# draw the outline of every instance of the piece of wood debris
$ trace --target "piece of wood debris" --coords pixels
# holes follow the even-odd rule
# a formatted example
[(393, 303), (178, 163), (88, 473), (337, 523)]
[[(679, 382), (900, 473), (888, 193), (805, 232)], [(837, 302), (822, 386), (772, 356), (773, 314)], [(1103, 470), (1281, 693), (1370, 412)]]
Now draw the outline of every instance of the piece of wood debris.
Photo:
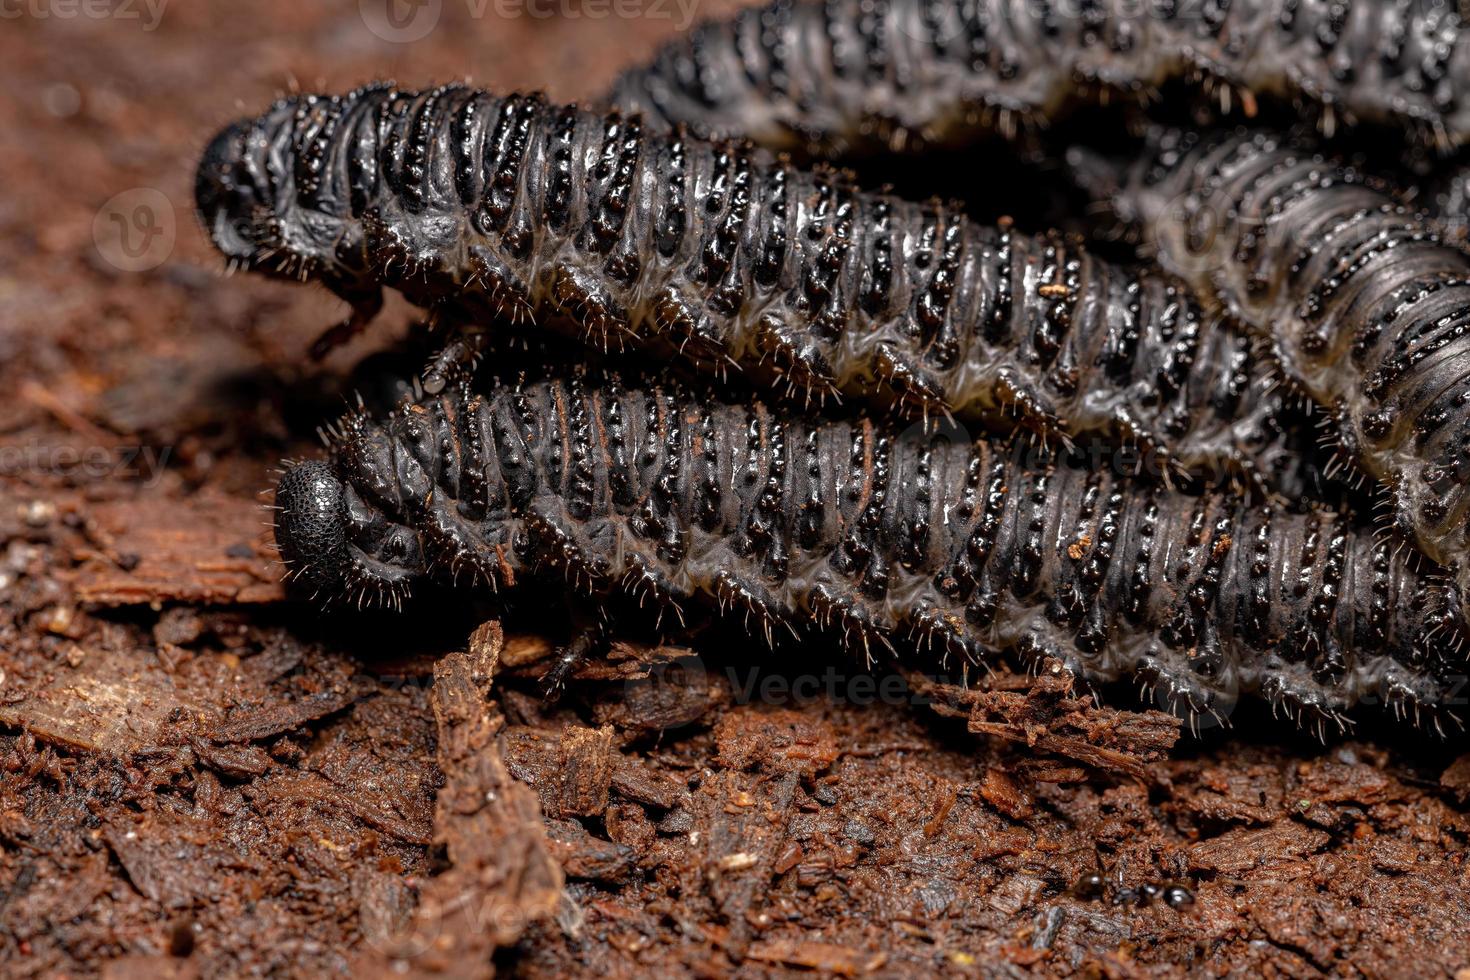
[(72, 556), (80, 562), (72, 584), (80, 601), (103, 606), (158, 605), (169, 602), (208, 604), (264, 603), (279, 601), (285, 597), (273, 551), (261, 529), (264, 511), (258, 501), (208, 492), (184, 500), (162, 494), (86, 505), (82, 508), (92, 545)]
[(425, 883), (417, 908), (407, 922), (393, 934), (369, 936), (356, 972), (385, 976), (432, 974), (476, 979), (492, 976), (494, 950), (515, 943), (532, 923), (553, 917), (561, 901), (564, 877), (551, 852), (535, 792), (510, 777), (496, 742), (505, 721), (488, 700), (504, 640), (497, 623), (477, 629), (466, 652), (451, 653), (435, 664), (432, 703), (438, 727), (438, 762), (446, 782), (437, 797), (432, 840), (444, 848), (450, 867)]
[[(1005, 689), (1003, 682), (988, 689), (968, 689), (935, 681), (916, 673), (909, 675), (910, 686), (940, 715), (965, 719), (968, 731), (1023, 743), (1038, 751), (1066, 758), (1094, 770), (1124, 775), (1146, 783), (1150, 778), (1149, 764), (1163, 758), (1179, 738), (1183, 722), (1174, 716), (1156, 710), (1128, 711), (1097, 705), (1089, 696), (1076, 690), (1073, 677), (1059, 661), (1049, 660), (1036, 676), (1020, 676), (1017, 690)], [(1063, 776), (1070, 770), (1057, 770)]]

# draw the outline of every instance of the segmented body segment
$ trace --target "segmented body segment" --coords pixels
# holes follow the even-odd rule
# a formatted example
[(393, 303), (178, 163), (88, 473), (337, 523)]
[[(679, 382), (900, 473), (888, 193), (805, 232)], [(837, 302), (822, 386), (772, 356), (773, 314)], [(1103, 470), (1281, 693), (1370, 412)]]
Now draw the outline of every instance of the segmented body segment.
[(659, 51), (649, 66), (626, 74), (611, 90), (610, 104), (643, 111), (660, 125), (688, 124), (716, 134), (747, 136), (768, 147), (825, 154), (907, 150), (925, 144), (961, 142), (1029, 120), (1045, 120), (1093, 92), (1120, 93), (1143, 99), (1169, 80), (1202, 76), (1212, 81), (1227, 108), (1232, 101), (1253, 116), (1258, 98), (1303, 99), (1318, 106), (1328, 129), (1336, 116), (1403, 123), (1428, 143), (1460, 145), (1470, 134), (1470, 44), (1454, 4), (1436, 0), (844, 0), (778, 0), (725, 21), (707, 22)]
[(822, 627), (859, 651), (977, 660), (1002, 647), (1060, 659), (1095, 681), (1132, 676), (1192, 712), (1222, 711), (1241, 693), (1268, 697), (1304, 720), (1341, 722), (1343, 710), (1370, 697), (1412, 713), (1439, 714), (1455, 694), (1455, 658), (1465, 628), (1456, 598), (1440, 571), (1417, 571), (1414, 553), (1359, 532), (1332, 513), (1293, 514), (1228, 492), (1193, 496), (1060, 463), (1030, 462), (1000, 442), (960, 442), (912, 425), (903, 430), (873, 420), (815, 421), (764, 406), (711, 404), (676, 391), (542, 381), (481, 396), (459, 390), (407, 406), (384, 421), (350, 418), (327, 463), (306, 463), (288, 472), (278, 491), (280, 549), (294, 575), (321, 594), (395, 596), (423, 577), (500, 589), (540, 569), (553, 569), (594, 594), (625, 590), (675, 608), (698, 604), (732, 611), (759, 637)]
[(1445, 243), (1433, 224), (1360, 173), (1294, 148), (1268, 134), (1238, 134), (1202, 140), (1191, 133), (1158, 136), (1154, 156), (1138, 166), (1130, 187), (1114, 199), (1118, 209), (1138, 220), (1163, 265), (1209, 293), (1274, 344), (1285, 374), (1333, 414), (1346, 453), (1393, 490), (1396, 520), (1431, 557), (1470, 576), (1470, 363), (1470, 255)]
[[(1282, 400), (1249, 337), (1231, 324), (1201, 314), (1195, 302), (1164, 278), (1110, 266), (1061, 236), (1027, 236), (1006, 227), (979, 227), (951, 208), (856, 192), (840, 174), (763, 163), (747, 146), (646, 133), (636, 119), (548, 105), (538, 97), (501, 98), (454, 85), (420, 94), (373, 86), (342, 97), (297, 96), (221, 134), (200, 164), (200, 209), (220, 249), (250, 267), (322, 281), (356, 306), (360, 322), (377, 310), (385, 284), (461, 323), (481, 324), (493, 314), (575, 326), (597, 346), (631, 345), (716, 370), (731, 366), (810, 402), (832, 397), (905, 409), (911, 417), (951, 416), (1004, 428), (1027, 427), (1049, 440), (1096, 436), (1139, 448), (1156, 472), (1254, 473), (1269, 485), (1283, 461), (1278, 422)], [(429, 370), (425, 388), (436, 392), (474, 340), (466, 334)]]

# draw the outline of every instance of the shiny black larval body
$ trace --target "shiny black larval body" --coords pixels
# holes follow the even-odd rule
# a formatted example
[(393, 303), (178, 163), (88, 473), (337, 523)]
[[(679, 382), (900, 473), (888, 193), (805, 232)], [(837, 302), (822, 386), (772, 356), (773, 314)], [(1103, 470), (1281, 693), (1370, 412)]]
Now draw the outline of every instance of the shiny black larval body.
[[(201, 213), (219, 249), (243, 266), (322, 282), (355, 305), (354, 328), (378, 308), (384, 285), (475, 329), (493, 313), (577, 329), (596, 346), (640, 346), (712, 370), (735, 369), (803, 401), (839, 396), (851, 404), (906, 408), (911, 418), (948, 415), (999, 429), (1028, 428), (1050, 441), (1088, 440), (1141, 447), (1163, 473), (1248, 474), (1269, 487), (1294, 463), (1281, 438), (1284, 396), (1252, 339), (1227, 321), (1207, 316), (1164, 276), (1110, 266), (1067, 239), (975, 225), (952, 208), (857, 192), (842, 175), (768, 162), (745, 146), (648, 133), (638, 120), (452, 86), (414, 94), (379, 85), (338, 97), (295, 96), (219, 135), (201, 163), (197, 190)], [(447, 362), (468, 354), (475, 337), (463, 333), (448, 349)], [(452, 373), (441, 359), (425, 377), (432, 392)]]
[(917, 425), (901, 430), (870, 420), (816, 422), (756, 405), (717, 405), (676, 391), (546, 380), (478, 396), (459, 389), (406, 406), (381, 422), (360, 415), (346, 419), (327, 461), (299, 464), (278, 488), (278, 542), (292, 579), (319, 597), (394, 600), (421, 579), (498, 590), (548, 568), (597, 593), (621, 589), (674, 607), (694, 603), (735, 611), (757, 636), (824, 628), (857, 650), (975, 661), (998, 649), (1057, 656), (1088, 679), (1136, 678), (1191, 712), (1223, 711), (1241, 694), (1258, 694), (1319, 725), (1367, 699), (1441, 722), (1457, 694), (1465, 627), (1454, 590), (1438, 571), (1330, 513), (1291, 514), (1227, 493), (1192, 496), (1054, 462), (1029, 460), (1005, 442), (957, 441)]
[(1462, 584), (1470, 581), (1470, 254), (1446, 241), (1440, 228), (1370, 178), (1278, 135), (1244, 132), (1209, 135), (1162, 131), (1153, 134), (1151, 154), (1132, 166), (1131, 180), (1109, 198), (1116, 211), (1139, 229), (1162, 263), (1272, 344), (1284, 376), (1330, 412), (1345, 454), (1392, 491), (1394, 520), (1430, 557), (1457, 570)]
[(1120, 95), (1145, 100), (1170, 81), (1202, 77), (1227, 107), (1238, 107), (1248, 116), (1266, 99), (1300, 101), (1315, 106), (1326, 129), (1339, 117), (1400, 123), (1427, 145), (1459, 145), (1470, 139), (1470, 38), (1453, 3), (1434, 0), (861, 0), (779, 0), (698, 27), (661, 50), (647, 66), (625, 73), (607, 97), (608, 104), (642, 112), (658, 126), (688, 125), (706, 133), (746, 137), (768, 147), (819, 154), (912, 153), (935, 143), (960, 143), (1034, 122), (1044, 126), (1072, 102), (1093, 103)]

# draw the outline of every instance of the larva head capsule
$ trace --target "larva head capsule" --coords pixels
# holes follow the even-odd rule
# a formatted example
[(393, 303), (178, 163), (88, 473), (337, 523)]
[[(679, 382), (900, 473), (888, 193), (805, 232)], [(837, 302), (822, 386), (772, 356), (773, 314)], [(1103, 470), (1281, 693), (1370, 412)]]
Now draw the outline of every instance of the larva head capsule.
[(249, 263), (256, 256), (255, 229), (258, 216), (269, 207), (269, 202), (260, 196), (252, 180), (247, 162), (247, 146), (253, 127), (250, 121), (241, 120), (227, 126), (210, 141), (197, 169), (195, 192), (198, 211), (209, 237), (228, 260)]
[(236, 121), (222, 130), (209, 142), (196, 171), (195, 195), (199, 218), (216, 246), (231, 264), (291, 279), (320, 278), (348, 289), (360, 279), (360, 226), (352, 220), (343, 189), (344, 177), (326, 167), (326, 147), (320, 138), (330, 103), (312, 96), (283, 99), (258, 119)]
[(423, 547), (416, 531), (390, 520), (341, 481), (326, 462), (312, 461), (293, 465), (282, 478), (276, 490), (276, 543), (287, 570), (287, 582), (295, 591), (330, 602), (344, 600), (381, 605), (395, 605), (408, 596), (410, 583), (426, 574)]
[(343, 487), (324, 462), (311, 461), (294, 465), (284, 474), (276, 490), (276, 536), (277, 546), (288, 570), (288, 581), (306, 591), (334, 593), (340, 590), (348, 561), (347, 524), (344, 512)]

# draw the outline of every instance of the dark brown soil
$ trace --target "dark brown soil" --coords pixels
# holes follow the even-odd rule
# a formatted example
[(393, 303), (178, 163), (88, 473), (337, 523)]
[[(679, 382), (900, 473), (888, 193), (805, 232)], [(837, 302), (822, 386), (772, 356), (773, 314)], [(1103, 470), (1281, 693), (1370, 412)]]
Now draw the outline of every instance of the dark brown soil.
[(314, 427), (340, 407), (341, 374), (404, 331), (409, 312), (397, 308), (365, 339), (318, 368), (302, 357), (311, 338), (342, 312), (322, 293), (244, 276), (228, 279), (193, 221), (190, 191), (195, 154), (215, 128), (291, 86), (341, 88), (384, 74), (415, 85), (463, 76), (500, 89), (544, 87), (556, 98), (588, 97), (677, 26), (679, 6), (646, 0), (641, 17), (591, 17), (610, 7), (566, 0), (567, 17), (506, 16), (525, 6), (445, 0), (439, 28), (411, 46), (375, 38), (353, 2), (168, 3), (154, 30), (147, 5), (31, 0), (6, 6), (0, 28), (0, 373), (0, 742), (0, 972), (8, 976), (371, 975), (423, 971), (473, 976), (806, 974), (1470, 976), (1469, 764), (1462, 737), (1443, 743), (1364, 718), (1359, 735), (1322, 746), (1283, 723), (1242, 710), (1232, 732), (1191, 735), (1117, 691), (1106, 709), (1068, 693), (1065, 674), (995, 674), (973, 690), (811, 651), (772, 655), (692, 638), (690, 649), (623, 645), (581, 672), (555, 706), (538, 693), (550, 643), (511, 620), (508, 640), (481, 610), (447, 606), (405, 616), (323, 617), (280, 593), (259, 496), (279, 458), (312, 452)]

